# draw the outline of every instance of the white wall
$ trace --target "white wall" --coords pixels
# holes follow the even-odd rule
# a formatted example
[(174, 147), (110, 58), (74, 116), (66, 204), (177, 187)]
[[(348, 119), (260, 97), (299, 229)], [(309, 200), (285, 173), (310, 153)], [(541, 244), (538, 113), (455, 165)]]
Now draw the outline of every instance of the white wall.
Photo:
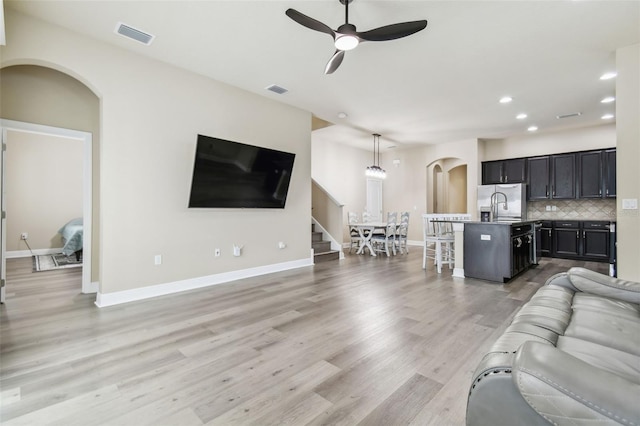
[[(361, 214), (366, 206), (366, 180), (365, 173), (366, 167), (372, 165), (372, 152), (355, 148), (338, 143), (323, 140), (322, 142), (313, 141), (311, 145), (312, 169), (311, 168), (312, 177), (341, 204), (343, 204), (343, 223), (348, 224), (348, 211)], [(344, 241), (349, 241), (349, 236), (348, 230), (345, 224), (342, 237)], [(385, 191), (385, 187), (383, 183), (383, 196)]]
[(633, 199), (637, 202), (640, 198), (640, 48), (640, 44), (619, 49), (616, 54), (616, 62), (618, 75), (616, 83), (616, 91), (617, 149), (617, 189), (618, 256), (618, 277), (625, 279), (640, 282), (640, 217), (639, 210), (628, 210), (622, 209), (622, 199)]
[[(175, 67), (128, 52), (9, 10), (6, 16), (7, 44), (1, 49), (2, 66), (21, 64), (39, 64), (62, 70), (82, 81), (98, 95), (101, 107), (100, 186), (100, 293), (105, 294), (262, 266), (308, 259), (310, 254), (310, 113), (232, 87)], [(296, 157), (287, 205), (284, 210), (188, 210), (187, 203), (196, 139), (198, 133), (296, 153)], [(233, 244), (244, 245), (243, 257), (231, 256)], [(158, 254), (163, 255), (163, 265), (155, 266), (153, 257)], [(214, 248), (222, 248), (222, 257), (213, 257)], [(281, 251), (276, 244), (283, 240), (288, 247)]]
[[(387, 172), (387, 177), (384, 183), (384, 202), (386, 210), (407, 211), (411, 212), (409, 232), (408, 239), (416, 241), (422, 241), (423, 235), (421, 214), (427, 213), (427, 199), (431, 186), (431, 178), (426, 175), (432, 171), (428, 166), (437, 161), (443, 168), (443, 173), (446, 177), (450, 170), (463, 164), (467, 164), (467, 188), (476, 188), (479, 181), (478, 140), (472, 139), (457, 142), (390, 150), (382, 154), (382, 163)], [(476, 191), (467, 191), (466, 196), (467, 206), (476, 206)], [(393, 166), (393, 160), (400, 160), (398, 167)], [(447, 206), (449, 193), (444, 199)]]
[(515, 137), (496, 140), (482, 140), (481, 156), (480, 161), (489, 161), (503, 159), (553, 154), (614, 147), (616, 146), (616, 126), (613, 122), (597, 126), (546, 133), (542, 132)]
[(27, 244), (19, 238), (22, 232), (28, 232), (28, 244), (33, 250), (44, 249), (61, 248), (62, 244), (58, 229), (70, 220), (83, 216), (83, 142), (78, 140), (8, 130), (7, 135), (6, 168), (5, 170), (6, 184), (5, 188), (7, 209), (7, 251), (19, 251), (28, 250)]

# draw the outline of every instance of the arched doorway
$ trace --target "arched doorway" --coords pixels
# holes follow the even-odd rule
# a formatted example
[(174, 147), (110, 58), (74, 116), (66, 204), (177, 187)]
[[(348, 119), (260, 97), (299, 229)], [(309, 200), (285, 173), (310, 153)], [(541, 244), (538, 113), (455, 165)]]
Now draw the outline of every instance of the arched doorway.
[[(98, 96), (84, 83), (71, 75), (45, 66), (35, 65), (12, 65), (0, 69), (0, 88), (3, 94), (0, 105), (3, 112), (2, 128), (4, 137), (9, 138), (13, 135), (42, 135), (72, 142), (81, 142), (83, 152), (81, 162), (76, 166), (82, 169), (82, 211), (81, 215), (84, 219), (85, 235), (85, 251), (83, 255), (82, 293), (96, 293), (98, 284), (98, 239), (97, 224), (99, 207), (98, 180), (99, 173), (98, 146), (99, 140), (100, 102)], [(7, 251), (3, 248), (1, 255), (4, 261)], [(2, 239), (6, 238), (7, 233), (3, 232)]]
[(426, 212), (430, 213), (468, 213), (467, 198), (467, 164), (458, 158), (442, 158), (430, 163), (427, 167), (427, 192), (426, 196), (427, 202)]

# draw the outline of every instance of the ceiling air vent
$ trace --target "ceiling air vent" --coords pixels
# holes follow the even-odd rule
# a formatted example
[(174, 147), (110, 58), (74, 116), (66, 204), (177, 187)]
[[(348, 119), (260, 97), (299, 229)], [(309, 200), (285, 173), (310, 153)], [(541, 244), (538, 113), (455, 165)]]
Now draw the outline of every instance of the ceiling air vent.
[(275, 84), (273, 84), (265, 88), (268, 90), (278, 94), (283, 94), (287, 92), (288, 92), (288, 90)]
[(572, 117), (581, 116), (582, 113), (580, 112), (577, 112), (573, 113), (561, 115), (556, 116), (557, 119), (563, 119)]
[(149, 34), (137, 29), (123, 23), (119, 22), (116, 26), (115, 32), (123, 36), (137, 41), (146, 45), (150, 45), (153, 40), (155, 36)]

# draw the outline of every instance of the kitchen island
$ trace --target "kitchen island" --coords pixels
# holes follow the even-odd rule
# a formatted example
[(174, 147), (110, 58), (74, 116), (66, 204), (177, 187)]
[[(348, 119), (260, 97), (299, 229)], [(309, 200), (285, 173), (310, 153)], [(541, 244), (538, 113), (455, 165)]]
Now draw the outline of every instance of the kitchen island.
[(504, 283), (525, 270), (535, 263), (535, 221), (509, 222), (472, 222), (464, 222), (463, 238), (464, 262), (464, 276), (466, 277)]

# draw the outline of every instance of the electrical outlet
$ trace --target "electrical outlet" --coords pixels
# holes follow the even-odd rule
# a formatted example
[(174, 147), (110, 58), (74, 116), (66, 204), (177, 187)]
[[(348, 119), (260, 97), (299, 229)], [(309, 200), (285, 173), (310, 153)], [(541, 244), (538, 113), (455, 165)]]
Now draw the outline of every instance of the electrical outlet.
[(28, 238), (28, 233), (26, 232), (22, 232), (21, 235), (21, 240), (27, 240)]
[(160, 255), (155, 255), (154, 260), (154, 264), (157, 265), (161, 265), (162, 263), (162, 256)]
[(214, 252), (215, 257), (220, 257), (221, 253), (220, 249), (218, 248), (216, 248)]

